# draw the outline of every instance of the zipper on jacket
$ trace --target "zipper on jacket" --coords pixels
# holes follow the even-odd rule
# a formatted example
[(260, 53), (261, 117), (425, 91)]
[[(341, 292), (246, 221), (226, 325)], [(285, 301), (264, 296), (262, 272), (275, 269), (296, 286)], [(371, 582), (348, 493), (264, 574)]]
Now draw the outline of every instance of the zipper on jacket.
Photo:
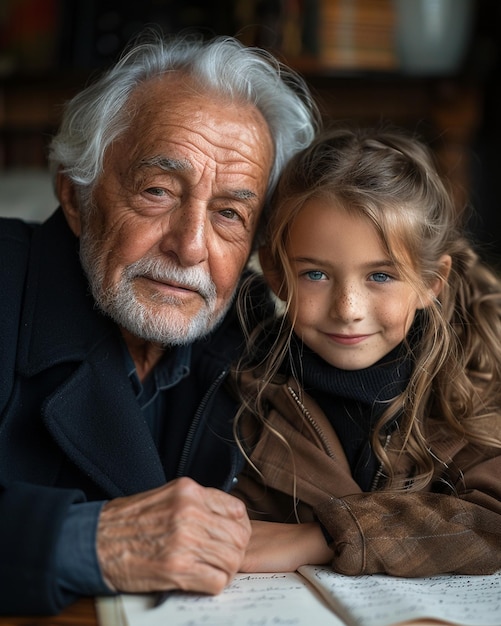
[(189, 455), (191, 451), (193, 440), (198, 429), (203, 415), (209, 401), (217, 390), (229, 371), (224, 368), (210, 386), (202, 400), (196, 412), (187, 435), (178, 467), (177, 476), (180, 477), (184, 476)]
[(292, 387), (288, 385), (287, 388), (290, 394), (300, 409), (307, 420), (313, 428), (318, 436), (321, 440), (330, 458), (335, 458), (335, 455), (332, 450), (329, 443), (322, 430), (318, 424), (311, 415), (309, 411), (302, 402), (298, 395)]
[[(383, 476), (383, 471), (384, 467), (382, 462), (381, 462), (372, 482), (370, 490), (371, 492), (375, 491), (378, 487), (382, 476)], [(386, 451), (392, 436), (390, 432), (386, 436), (385, 444), (384, 445), (383, 450)]]

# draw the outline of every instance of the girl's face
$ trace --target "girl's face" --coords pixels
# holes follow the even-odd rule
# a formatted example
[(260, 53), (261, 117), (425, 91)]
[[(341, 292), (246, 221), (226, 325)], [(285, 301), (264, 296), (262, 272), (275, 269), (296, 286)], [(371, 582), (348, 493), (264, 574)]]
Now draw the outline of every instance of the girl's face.
[[(286, 250), (297, 282), (297, 299), (293, 301), (290, 313), (292, 319), (296, 318), (294, 329), (308, 347), (334, 367), (349, 370), (367, 368), (378, 361), (402, 341), (410, 328), (417, 309), (425, 305), (408, 282), (400, 278), (393, 263), (384, 249), (374, 227), (367, 218), (350, 214), (327, 199), (314, 198), (305, 203), (292, 225)], [(435, 295), (430, 288), (430, 297)]]

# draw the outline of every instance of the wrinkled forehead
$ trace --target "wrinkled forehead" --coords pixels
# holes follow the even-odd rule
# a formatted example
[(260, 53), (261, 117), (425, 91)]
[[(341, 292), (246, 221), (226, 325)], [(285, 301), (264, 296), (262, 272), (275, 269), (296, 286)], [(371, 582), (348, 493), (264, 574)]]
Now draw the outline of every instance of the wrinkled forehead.
[(117, 140), (114, 147), (125, 151), (132, 162), (162, 154), (183, 160), (197, 153), (206, 154), (218, 162), (236, 163), (241, 162), (257, 166), (261, 171), (259, 177), (266, 175), (267, 180), (274, 155), (273, 142), (267, 123), (257, 107), (250, 103), (234, 100), (210, 90), (204, 92), (188, 77), (177, 71), (151, 80), (137, 88), (129, 101), (125, 123), (127, 127)]
[(166, 122), (186, 119), (193, 121), (200, 119), (211, 119), (211, 123), (217, 125), (224, 121), (238, 123), (239, 127), (248, 127), (257, 129), (271, 141), (271, 134), (266, 120), (256, 105), (241, 98), (231, 96), (219, 91), (212, 87), (202, 85), (189, 75), (176, 71), (153, 78), (139, 86), (132, 94), (128, 104), (128, 118), (140, 127), (143, 122), (148, 125), (156, 122)]

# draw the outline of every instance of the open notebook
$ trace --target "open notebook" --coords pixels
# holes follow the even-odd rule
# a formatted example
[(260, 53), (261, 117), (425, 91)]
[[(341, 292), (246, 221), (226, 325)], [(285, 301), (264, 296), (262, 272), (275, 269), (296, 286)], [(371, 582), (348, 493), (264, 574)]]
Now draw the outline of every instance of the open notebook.
[(274, 625), (303, 626), (390, 626), (424, 618), (439, 620), (443, 623), (465, 626), (501, 626), (501, 571), (490, 576), (472, 576), (450, 575), (408, 579), (381, 575), (348, 577), (335, 573), (327, 567), (303, 566), (297, 572), (268, 574), (238, 574), (230, 585), (219, 596), (207, 596), (180, 592), (173, 594), (161, 607), (153, 608), (154, 598), (150, 595), (121, 595), (110, 598), (99, 598), (97, 605), (100, 626), (270, 626)]

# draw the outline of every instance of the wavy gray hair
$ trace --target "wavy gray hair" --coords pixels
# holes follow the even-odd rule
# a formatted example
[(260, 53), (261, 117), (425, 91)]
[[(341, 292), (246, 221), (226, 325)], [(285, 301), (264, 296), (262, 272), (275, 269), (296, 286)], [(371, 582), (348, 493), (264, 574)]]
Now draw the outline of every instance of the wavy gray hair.
[(197, 83), (226, 97), (254, 104), (267, 122), (274, 144), (275, 158), (270, 177), (267, 197), (270, 197), (285, 163), (297, 152), (309, 145), (320, 125), (320, 115), (306, 84), (298, 74), (278, 61), (275, 57), (262, 49), (246, 47), (234, 37), (218, 37), (205, 42), (201, 36), (194, 35), (167, 39), (152, 31), (145, 31), (125, 52), (116, 65), (67, 103), (60, 128), (50, 145), (49, 159), (52, 175), (61, 170), (76, 184), (81, 198), (90, 199), (93, 186), (100, 176), (105, 151), (132, 123), (126, 104), (136, 88), (145, 82), (168, 72), (181, 71), (190, 75)]

